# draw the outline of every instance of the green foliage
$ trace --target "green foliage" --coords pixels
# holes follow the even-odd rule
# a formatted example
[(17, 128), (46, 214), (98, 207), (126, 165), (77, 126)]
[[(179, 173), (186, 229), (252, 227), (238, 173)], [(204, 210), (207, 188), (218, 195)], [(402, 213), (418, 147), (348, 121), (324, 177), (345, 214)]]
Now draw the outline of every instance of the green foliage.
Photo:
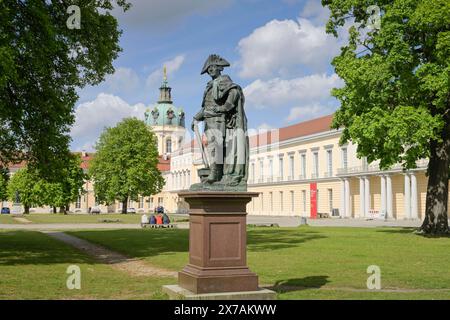
[[(405, 168), (413, 168), (417, 159), (430, 157), (430, 141), (442, 142), (442, 132), (450, 121), (450, 1), (444, 0), (322, 0), (322, 4), (330, 9), (331, 15), (327, 25), (328, 32), (338, 35), (338, 29), (351, 18), (353, 23), (349, 31), (348, 44), (341, 49), (341, 54), (332, 61), (336, 72), (345, 82), (344, 87), (333, 89), (333, 95), (341, 101), (341, 108), (336, 112), (333, 122), (333, 128), (344, 127), (341, 143), (352, 140), (358, 144), (358, 156), (367, 156), (369, 162), (380, 158), (380, 166), (385, 169), (397, 162), (402, 163)], [(366, 27), (369, 15), (366, 11), (369, 5), (378, 5), (381, 10), (381, 28), (369, 31)]]
[(65, 163), (65, 167), (60, 171), (58, 181), (56, 182), (46, 182), (44, 186), (45, 190), (45, 197), (44, 204), (55, 207), (62, 207), (66, 206), (72, 202), (75, 202), (78, 196), (84, 192), (83, 188), (84, 182), (87, 178), (80, 166), (81, 164), (81, 159), (79, 154), (68, 154)]
[(97, 152), (91, 163), (89, 174), (94, 183), (94, 189), (99, 201), (103, 203), (113, 203), (116, 199), (122, 202), (130, 199), (137, 201), (139, 196), (149, 196), (160, 192), (164, 184), (164, 180), (160, 172), (157, 167), (158, 161), (158, 155), (156, 135), (140, 120), (133, 118), (128, 118), (119, 123), (116, 127), (110, 128), (106, 128), (100, 137), (96, 147)]
[(37, 173), (33, 170), (27, 168), (23, 168), (13, 174), (8, 184), (7, 191), (8, 197), (10, 201), (15, 202), (16, 198), (16, 191), (18, 194), (20, 199), (20, 203), (25, 207), (40, 206), (44, 205), (45, 184), (39, 177)]
[(75, 154), (67, 154), (65, 160), (65, 167), (59, 173), (59, 178), (57, 182), (45, 180), (40, 175), (38, 171), (33, 168), (25, 168), (20, 170), (13, 175), (7, 187), (7, 193), (8, 197), (11, 201), (15, 201), (16, 191), (19, 193), (20, 201), (23, 205), (27, 207), (48, 205), (55, 207), (63, 207), (74, 201), (83, 191), (83, 186), (86, 176), (80, 167), (81, 159), (79, 155)]
[[(74, 105), (78, 98), (76, 90), (85, 86), (99, 84), (106, 75), (114, 72), (112, 62), (121, 50), (118, 44), (121, 32), (118, 28), (117, 20), (109, 12), (113, 7), (112, 0), (41, 1), (3, 0), (0, 5), (0, 165), (14, 161), (27, 160), (30, 166), (38, 166), (42, 174), (51, 176), (57, 167), (62, 168), (65, 164), (59, 160), (68, 152), (69, 130), (74, 121)], [(66, 24), (69, 17), (67, 10), (70, 5), (79, 5), (81, 12), (81, 29), (69, 29)], [(125, 0), (116, 0), (117, 5), (125, 10), (130, 6)]]
[(7, 198), (7, 182), (5, 177), (1, 174), (0, 175), (0, 201), (6, 200)]

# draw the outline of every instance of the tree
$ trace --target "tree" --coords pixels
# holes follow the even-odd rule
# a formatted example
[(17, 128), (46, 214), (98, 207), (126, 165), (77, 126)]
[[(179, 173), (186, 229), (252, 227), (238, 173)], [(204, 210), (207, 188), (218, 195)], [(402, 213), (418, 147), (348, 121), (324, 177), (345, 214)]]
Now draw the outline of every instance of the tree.
[[(76, 90), (85, 86), (99, 84), (106, 75), (114, 72), (112, 62), (121, 50), (118, 44), (121, 32), (118, 28), (117, 20), (109, 12), (113, 7), (113, 0), (64, 0), (58, 1), (24, 0), (2, 0), (0, 6), (0, 165), (26, 160), (30, 166), (38, 166), (42, 174), (51, 176), (56, 168), (65, 166), (60, 162), (61, 157), (68, 152), (69, 130), (74, 121), (74, 105), (78, 98)], [(129, 5), (126, 0), (116, 0), (117, 5), (127, 11)], [(72, 5), (78, 5), (80, 15), (67, 9)], [(75, 19), (80, 22), (80, 30), (73, 27)]]
[(44, 205), (44, 194), (45, 189), (43, 186), (43, 181), (39, 179), (38, 174), (33, 170), (27, 168), (23, 168), (13, 174), (8, 184), (7, 188), (7, 192), (9, 200), (16, 203), (16, 197), (19, 197), (19, 201), (24, 207), (24, 213), (28, 214), (30, 207), (35, 206), (40, 206)]
[[(338, 37), (338, 30), (351, 18), (353, 23), (349, 30), (348, 43), (342, 47), (340, 55), (334, 58), (332, 63), (337, 73), (345, 82), (345, 86), (333, 90), (332, 94), (340, 100), (341, 106), (335, 114), (332, 126), (336, 128), (344, 127), (341, 143), (351, 140), (358, 144), (357, 156), (366, 156), (369, 162), (379, 159), (381, 168), (385, 169), (396, 163), (401, 163), (405, 169), (416, 168), (416, 161), (421, 158), (430, 158), (427, 170), (428, 181), (426, 201), (425, 218), (420, 230), (424, 233), (440, 234), (449, 232), (447, 210), (450, 149), (450, 2), (446, 0), (322, 0), (322, 4), (330, 9), (331, 15), (327, 25), (327, 31)], [(370, 5), (378, 5), (381, 13), (380, 28), (367, 29), (368, 24), (373, 21)]]
[(45, 197), (44, 204), (54, 207), (60, 207), (60, 212), (66, 214), (70, 203), (75, 202), (80, 195), (85, 191), (83, 189), (84, 181), (88, 178), (81, 167), (81, 159), (79, 154), (67, 154), (64, 167), (59, 173), (58, 182), (45, 182), (44, 188), (45, 190)]
[(7, 182), (6, 177), (2, 174), (0, 172), (0, 202), (6, 200), (7, 198)]
[(129, 199), (137, 201), (139, 196), (148, 196), (160, 192), (164, 184), (164, 180), (160, 172), (157, 167), (158, 161), (158, 155), (156, 135), (141, 121), (135, 118), (128, 118), (119, 123), (116, 127), (110, 128), (106, 128), (100, 137), (96, 147), (96, 153), (91, 163), (89, 174), (94, 183), (94, 190), (99, 202), (108, 204), (112, 203), (116, 200), (122, 202), (122, 213), (127, 213), (127, 203)]

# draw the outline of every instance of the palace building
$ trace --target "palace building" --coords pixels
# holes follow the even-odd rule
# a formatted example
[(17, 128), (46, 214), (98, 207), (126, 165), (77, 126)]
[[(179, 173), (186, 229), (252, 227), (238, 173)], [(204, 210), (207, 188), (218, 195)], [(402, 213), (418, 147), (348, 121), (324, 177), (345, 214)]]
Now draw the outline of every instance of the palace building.
[[(250, 156), (248, 190), (259, 193), (259, 197), (255, 198), (248, 204), (247, 212), (251, 215), (292, 216), (316, 218), (322, 217), (343, 218), (424, 219), (427, 179), (425, 175), (428, 161), (424, 159), (417, 162), (417, 168), (405, 172), (400, 165), (396, 165), (387, 170), (380, 170), (377, 162), (368, 164), (366, 160), (357, 158), (355, 144), (339, 145), (342, 130), (330, 129), (333, 114), (274, 130), (263, 131), (250, 137)], [(159, 98), (154, 107), (145, 111), (145, 123), (157, 134), (160, 157), (159, 167), (166, 182), (162, 192), (151, 197), (142, 197), (137, 201), (130, 201), (129, 207), (135, 208), (137, 212), (152, 212), (156, 206), (162, 205), (168, 213), (187, 213), (188, 205), (177, 196), (179, 191), (188, 190), (191, 184), (201, 182), (196, 172), (202, 165), (201, 150), (193, 138), (186, 139), (185, 114), (182, 108), (175, 107), (172, 101), (171, 91), (164, 71), (164, 77), (160, 90)], [(113, 212), (121, 212), (121, 206), (119, 202), (109, 206), (100, 205), (96, 202), (92, 182), (86, 181), (85, 187), (86, 193), (81, 195), (76, 203), (71, 204), (70, 212), (88, 212), (90, 207), (99, 206), (102, 213)], [(82, 153), (82, 168), (88, 170), (89, 161), (94, 155)], [(49, 212), (49, 208), (34, 208), (34, 212)], [(10, 169), (12, 174), (21, 166), (15, 166)]]

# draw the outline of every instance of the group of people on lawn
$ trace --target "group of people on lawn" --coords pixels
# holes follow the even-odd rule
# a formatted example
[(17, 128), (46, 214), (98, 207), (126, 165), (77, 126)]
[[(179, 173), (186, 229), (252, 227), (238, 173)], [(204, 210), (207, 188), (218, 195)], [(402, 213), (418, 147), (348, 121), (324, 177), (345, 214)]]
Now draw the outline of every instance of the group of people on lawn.
[(150, 215), (150, 217), (149, 217), (144, 213), (141, 218), (141, 224), (160, 225), (166, 225), (170, 224), (170, 220), (168, 216), (164, 211), (164, 208), (160, 206), (160, 207), (155, 208), (154, 212), (155, 213)]

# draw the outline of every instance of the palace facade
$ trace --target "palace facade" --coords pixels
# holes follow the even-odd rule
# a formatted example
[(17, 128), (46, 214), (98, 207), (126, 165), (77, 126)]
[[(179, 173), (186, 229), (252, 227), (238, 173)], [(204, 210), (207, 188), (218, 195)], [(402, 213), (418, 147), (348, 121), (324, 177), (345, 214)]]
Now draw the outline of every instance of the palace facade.
[[(318, 217), (351, 218), (420, 219), (424, 218), (427, 180), (425, 173), (428, 161), (424, 159), (417, 162), (417, 169), (405, 171), (398, 164), (387, 170), (380, 170), (377, 162), (368, 164), (366, 160), (357, 158), (355, 144), (338, 145), (343, 130), (330, 129), (333, 114), (322, 117), (274, 130), (263, 131), (250, 137), (250, 156), (248, 190), (259, 193), (259, 197), (253, 199), (247, 208), (249, 214), (256, 215)], [(188, 205), (178, 197), (178, 192), (188, 190), (191, 184), (201, 182), (196, 171), (203, 166), (200, 150), (194, 139), (186, 138), (185, 117), (183, 109), (174, 106), (166, 76), (165, 75), (160, 90), (159, 99), (154, 108), (145, 112), (145, 122), (157, 135), (160, 155), (159, 168), (166, 182), (162, 192), (151, 197), (142, 197), (137, 201), (130, 201), (129, 207), (135, 208), (137, 212), (152, 212), (156, 206), (162, 205), (169, 213), (187, 213)], [(92, 181), (85, 181), (85, 192), (70, 207), (71, 212), (88, 212), (91, 207), (98, 206), (103, 213), (122, 211), (120, 202), (107, 206), (101, 205), (96, 202)], [(82, 152), (82, 167), (86, 171), (94, 154)], [(36, 212), (49, 212), (51, 208), (32, 208)], [(21, 167), (19, 165), (10, 168), (11, 175)], [(3, 206), (12, 206), (9, 202)]]

